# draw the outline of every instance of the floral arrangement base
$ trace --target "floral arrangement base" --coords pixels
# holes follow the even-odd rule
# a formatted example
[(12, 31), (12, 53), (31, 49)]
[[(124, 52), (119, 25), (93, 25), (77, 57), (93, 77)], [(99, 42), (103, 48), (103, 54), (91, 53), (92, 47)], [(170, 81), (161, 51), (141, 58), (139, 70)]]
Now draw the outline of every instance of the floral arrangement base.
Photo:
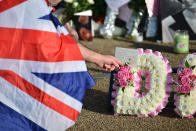
[(113, 78), (114, 78), (112, 97), (111, 103), (113, 106), (115, 115), (122, 114), (127, 114), (141, 116), (154, 116), (158, 114), (166, 105), (168, 101), (168, 98), (171, 92), (171, 88), (173, 80), (172, 77), (172, 70), (168, 63), (169, 63), (167, 59), (162, 57), (161, 53), (157, 51), (153, 53), (153, 51), (149, 49), (145, 50), (142, 49), (138, 49), (138, 56), (135, 63), (131, 62), (126, 63), (124, 67), (121, 67), (115, 71)]

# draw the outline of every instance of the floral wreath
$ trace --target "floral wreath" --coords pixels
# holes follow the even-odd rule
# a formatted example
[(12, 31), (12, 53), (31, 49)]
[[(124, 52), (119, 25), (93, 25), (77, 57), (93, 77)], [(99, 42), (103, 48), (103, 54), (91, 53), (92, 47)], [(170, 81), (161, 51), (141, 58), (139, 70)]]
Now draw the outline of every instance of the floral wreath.
[(169, 63), (167, 59), (162, 57), (161, 53), (157, 51), (153, 53), (152, 50), (148, 49), (144, 51), (143, 49), (138, 49), (138, 56), (136, 60), (137, 62), (133, 64), (132, 62), (126, 63), (125, 66), (119, 68), (114, 75), (114, 80), (112, 96), (111, 104), (113, 105), (114, 109), (114, 115), (123, 114), (127, 114), (147, 117), (148, 116), (153, 116), (157, 115), (166, 105), (171, 91), (172, 81), (173, 83), (172, 74), (172, 70), (168, 63)]
[(175, 81), (176, 86), (175, 91), (176, 89), (176, 93), (174, 96), (175, 104), (174, 102), (175, 107), (176, 105), (175, 112), (182, 117), (191, 118), (193, 118), (193, 116), (196, 111), (196, 73), (196, 54), (190, 54), (186, 56), (186, 57), (179, 65), (177, 72), (177, 78)]

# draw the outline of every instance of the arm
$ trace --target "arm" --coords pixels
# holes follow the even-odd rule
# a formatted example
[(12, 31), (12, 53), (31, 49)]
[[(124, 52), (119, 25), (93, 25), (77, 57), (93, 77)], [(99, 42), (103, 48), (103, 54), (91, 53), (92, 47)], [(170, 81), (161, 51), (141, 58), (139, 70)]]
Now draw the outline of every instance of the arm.
[(78, 43), (79, 48), (85, 60), (93, 63), (100, 67), (105, 69), (106, 71), (110, 70), (114, 70), (115, 68), (116, 67), (123, 66), (123, 63), (118, 60), (114, 57), (109, 55), (103, 55), (95, 52), (89, 49)]
[(78, 41), (79, 37), (78, 36), (78, 32), (77, 34), (76, 30), (73, 29), (68, 22), (65, 24), (65, 26), (66, 28), (72, 37), (77, 41)]

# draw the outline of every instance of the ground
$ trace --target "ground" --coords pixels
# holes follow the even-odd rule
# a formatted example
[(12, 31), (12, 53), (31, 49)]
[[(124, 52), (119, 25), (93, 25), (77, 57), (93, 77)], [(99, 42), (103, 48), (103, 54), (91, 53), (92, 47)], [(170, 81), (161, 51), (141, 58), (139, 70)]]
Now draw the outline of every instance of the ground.
[[(109, 86), (109, 77), (110, 73), (106, 72), (103, 70), (90, 63), (87, 63), (87, 68), (94, 78), (97, 84), (91, 89), (87, 90), (84, 100), (83, 107), (82, 111), (79, 117), (74, 126), (68, 129), (68, 131), (110, 131), (133, 130), (138, 131), (142, 130), (146, 131), (150, 130), (150, 131), (154, 130), (175, 131), (189, 131), (196, 130), (196, 118), (192, 119), (180, 118), (174, 111), (173, 99), (171, 97), (170, 102), (167, 106), (158, 116), (152, 117), (147, 117), (125, 116), (114, 116), (112, 111), (108, 111), (107, 105)], [(156, 43), (145, 41), (141, 43), (135, 43), (127, 39), (115, 40), (108, 40), (100, 38), (95, 38), (92, 42), (81, 41), (82, 44), (95, 51), (103, 54), (107, 54), (114, 55), (115, 47), (136, 48), (152, 49), (153, 50), (162, 52), (163, 56), (169, 60), (171, 66), (175, 68), (178, 64), (187, 54), (179, 54), (173, 53), (173, 43)], [(196, 52), (196, 44), (192, 43), (190, 45), (190, 53)], [(175, 77), (175, 74), (172, 75)]]

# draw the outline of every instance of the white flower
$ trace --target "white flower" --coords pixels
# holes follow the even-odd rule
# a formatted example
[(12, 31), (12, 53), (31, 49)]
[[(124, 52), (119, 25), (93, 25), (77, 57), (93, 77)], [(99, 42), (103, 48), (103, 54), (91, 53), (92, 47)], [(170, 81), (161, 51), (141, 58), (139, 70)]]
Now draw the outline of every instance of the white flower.
[(78, 2), (74, 2), (73, 5), (73, 7), (77, 7), (79, 5)]
[(147, 114), (148, 112), (149, 111), (145, 108), (143, 109), (141, 109), (139, 110), (141, 114)]
[(191, 115), (195, 112), (195, 101), (194, 96), (192, 93), (191, 95), (192, 91), (191, 91), (190, 96), (186, 97), (184, 96), (180, 96), (179, 99), (177, 108), (180, 113), (181, 116), (184, 117)]
[(196, 68), (193, 69), (193, 74), (196, 75)]
[(121, 113), (121, 109), (119, 108), (117, 108), (116, 111), (117, 113)]
[(68, 3), (73, 3), (73, 0), (63, 0)]
[(94, 4), (94, 0), (88, 0), (88, 3), (93, 4)]
[(121, 109), (121, 111), (117, 110), (115, 111), (120, 112), (123, 114), (133, 114), (131, 115), (138, 114), (148, 114), (148, 113), (153, 111), (161, 104), (164, 99), (166, 91), (165, 88), (166, 88), (167, 70), (166, 66), (164, 62), (161, 58), (156, 56), (153, 54), (147, 54), (143, 53), (145, 54), (139, 54), (137, 58), (137, 64), (131, 65), (134, 77), (135, 76), (136, 76), (138, 71), (142, 71), (146, 72), (146, 71), (150, 73), (150, 89), (148, 93), (144, 97), (140, 98), (134, 97), (135, 91), (134, 86), (136, 85), (130, 86), (130, 85), (125, 88), (123, 92), (121, 88), (119, 88), (117, 95), (117, 103), (116, 107)]
[(122, 112), (123, 114), (127, 114), (127, 110), (125, 109), (123, 109)]
[(133, 110), (128, 110), (129, 115), (130, 114), (133, 114)]

